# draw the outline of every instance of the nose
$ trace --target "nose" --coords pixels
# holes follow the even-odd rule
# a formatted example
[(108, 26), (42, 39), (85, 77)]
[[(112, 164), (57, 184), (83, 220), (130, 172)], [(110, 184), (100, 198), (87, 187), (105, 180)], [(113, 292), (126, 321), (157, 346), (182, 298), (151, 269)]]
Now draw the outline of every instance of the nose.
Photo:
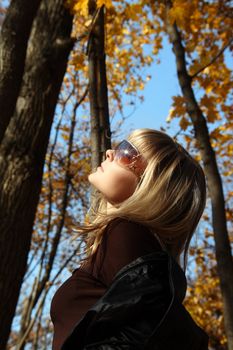
[(110, 160), (108, 161), (113, 161), (114, 159), (114, 151), (109, 149), (109, 150), (106, 151), (106, 159)]

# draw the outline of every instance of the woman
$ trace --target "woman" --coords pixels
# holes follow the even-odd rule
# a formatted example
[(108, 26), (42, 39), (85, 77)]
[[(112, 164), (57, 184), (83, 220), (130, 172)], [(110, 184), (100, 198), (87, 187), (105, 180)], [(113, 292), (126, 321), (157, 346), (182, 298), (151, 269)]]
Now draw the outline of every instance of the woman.
[(186, 280), (181, 265), (181, 254), (183, 254), (183, 267), (185, 271), (189, 243), (205, 207), (206, 188), (204, 174), (198, 163), (177, 143), (165, 133), (149, 129), (140, 129), (135, 131), (115, 149), (106, 151), (106, 159), (96, 171), (89, 175), (89, 181), (101, 194), (97, 213), (93, 223), (82, 228), (82, 232), (87, 238), (88, 255), (86, 260), (60, 288), (54, 296), (51, 309), (51, 315), (54, 325), (54, 334), (53, 349), (98, 350), (128, 349), (185, 350), (206, 350), (208, 346), (208, 337), (195, 323), (182, 304), (186, 291)]

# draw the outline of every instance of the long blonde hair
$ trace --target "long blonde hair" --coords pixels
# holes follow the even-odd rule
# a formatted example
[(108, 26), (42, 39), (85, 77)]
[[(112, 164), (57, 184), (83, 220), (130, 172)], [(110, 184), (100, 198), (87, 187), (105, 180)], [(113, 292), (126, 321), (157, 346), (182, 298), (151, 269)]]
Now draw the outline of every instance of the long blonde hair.
[(204, 210), (206, 198), (206, 186), (204, 173), (201, 167), (196, 160), (192, 158), (186, 150), (169, 136), (161, 131), (149, 129), (139, 129), (132, 132), (128, 139), (139, 151), (147, 161), (147, 165), (134, 193), (126, 200), (106, 212), (106, 200), (100, 195), (98, 209), (95, 214), (94, 222), (80, 228), (83, 234), (88, 234), (88, 238), (89, 256), (93, 255), (96, 251), (102, 239), (105, 229), (110, 222), (116, 218), (125, 218), (131, 221), (137, 222), (147, 227), (159, 237), (168, 252), (180, 263), (180, 256), (183, 251), (184, 255), (184, 269), (186, 265), (188, 248), (193, 234)]

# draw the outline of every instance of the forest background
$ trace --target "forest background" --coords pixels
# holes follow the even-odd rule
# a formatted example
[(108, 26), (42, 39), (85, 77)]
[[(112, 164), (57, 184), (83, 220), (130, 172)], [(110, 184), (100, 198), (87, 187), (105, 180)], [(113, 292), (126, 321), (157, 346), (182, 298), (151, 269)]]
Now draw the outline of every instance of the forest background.
[(1, 208), (0, 233), (0, 349), (51, 349), (52, 329), (49, 313), (51, 299), (55, 291), (77, 266), (84, 244), (73, 230), (74, 226), (85, 219), (89, 207), (90, 197), (87, 175), (98, 163), (106, 149), (126, 136), (131, 128), (148, 127), (164, 130), (176, 138), (201, 162), (205, 170), (209, 189), (207, 207), (192, 243), (187, 271), (188, 289), (185, 305), (196, 321), (210, 336), (210, 350), (233, 350), (233, 275), (232, 258), (233, 222), (232, 158), (233, 154), (232, 64), (233, 37), (232, 1), (121, 1), (53, 0), (28, 2), (24, 0), (0, 1), (1, 27), (0, 48), (1, 52), (0, 103), (2, 114), (0, 124), (0, 204)]

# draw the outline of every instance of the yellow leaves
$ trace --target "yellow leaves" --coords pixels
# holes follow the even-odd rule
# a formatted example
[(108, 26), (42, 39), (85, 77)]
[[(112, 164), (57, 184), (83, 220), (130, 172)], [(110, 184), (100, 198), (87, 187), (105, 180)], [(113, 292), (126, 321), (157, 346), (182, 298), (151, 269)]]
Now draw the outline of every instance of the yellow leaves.
[(79, 1), (75, 1), (75, 3), (73, 7), (74, 12), (77, 13), (78, 13), (82, 16), (87, 17), (88, 15), (88, 4), (89, 0), (77, 0)]
[[(210, 138), (216, 141), (220, 144), (223, 145), (229, 142), (232, 142), (232, 135), (227, 133), (227, 132), (226, 128), (220, 127), (216, 127), (210, 134)], [(231, 155), (231, 150), (232, 146), (230, 143), (228, 146), (228, 154)]]
[(173, 96), (173, 106), (176, 108), (178, 112), (181, 112), (181, 114), (184, 114), (185, 102), (185, 101), (183, 96), (177, 95), (178, 96)]
[[(80, 15), (84, 17), (87, 17), (88, 15), (88, 6), (89, 0), (68, 0), (67, 3), (67, 4), (72, 10), (75, 14)], [(113, 7), (112, 1), (110, 0), (97, 0), (97, 8), (98, 8), (104, 5), (108, 9), (112, 7)]]
[(152, 50), (153, 55), (157, 55), (159, 52), (161, 48), (162, 50), (163, 45), (162, 44), (162, 37), (158, 36), (154, 39), (153, 48), (153, 52)]
[(230, 220), (228, 221), (233, 222), (233, 210), (227, 209), (226, 210), (226, 216), (227, 220)]
[(105, 6), (107, 9), (113, 7), (112, 0), (97, 0), (97, 6), (98, 8), (102, 6), (102, 5), (106, 5)]
[[(206, 56), (201, 56), (201, 59), (195, 60), (191, 66), (189, 68), (189, 73), (191, 76), (193, 75), (201, 69), (209, 64), (210, 60), (209, 56), (208, 56), (204, 55)], [(206, 67), (203, 71), (204, 74), (208, 74), (209, 70), (209, 67)]]
[(227, 338), (225, 334), (223, 334), (220, 340), (220, 342), (223, 346), (224, 345), (227, 343)]
[(86, 56), (83, 54), (80, 53), (78, 54), (73, 55), (72, 60), (70, 63), (76, 67), (74, 68), (78, 71), (84, 68), (86, 64)]
[[(200, 70), (202, 71), (193, 79), (193, 85), (198, 97), (202, 96), (198, 102), (208, 123), (212, 123), (211, 130), (222, 123), (224, 119), (233, 120), (233, 109), (229, 105), (229, 98), (233, 85), (231, 71), (224, 62), (224, 54), (218, 56), (219, 52), (229, 40), (232, 21), (223, 14), (219, 13), (219, 6), (215, 2), (208, 3), (195, 0), (191, 1), (183, 0), (174, 0), (169, 15), (170, 20), (178, 24), (186, 52), (186, 60), (189, 64), (188, 71), (191, 76)], [(122, 109), (122, 92), (135, 97), (138, 92), (143, 90), (148, 79), (141, 74), (145, 68), (154, 62), (158, 53), (162, 46), (163, 32), (165, 30), (164, 13), (160, 4), (149, 4), (144, 1), (125, 2), (123, 1), (97, 0), (97, 6), (106, 5), (106, 49), (108, 84), (110, 105), (110, 114), (115, 113), (117, 109)], [(185, 131), (189, 129), (190, 122), (187, 114), (185, 101), (182, 96), (175, 96), (167, 118), (168, 122), (175, 118), (179, 118), (178, 122), (181, 129)], [(91, 23), (92, 18), (88, 17), (82, 18), (80, 14), (87, 15), (87, 0), (69, 0), (70, 4), (76, 5), (76, 15), (75, 25), (77, 29), (76, 36), (89, 30), (84, 23)], [(227, 131), (221, 132), (210, 138), (219, 158), (220, 156), (232, 157), (232, 148), (227, 146), (230, 127)], [(88, 80), (86, 59), (81, 47), (79, 46), (70, 62), (73, 66), (75, 72), (79, 71), (79, 78), (82, 83)], [(87, 37), (81, 43), (85, 47)], [(149, 45), (152, 51), (147, 53)], [(229, 167), (224, 171), (229, 174)], [(74, 76), (73, 69), (70, 74)]]
[(233, 158), (233, 144), (229, 144), (228, 146), (228, 150), (226, 151), (228, 151), (228, 155), (231, 157), (232, 156)]
[(170, 123), (173, 118), (174, 118), (175, 114), (174, 112), (174, 108), (170, 108), (169, 113), (166, 119), (166, 122), (169, 123)]
[(145, 84), (141, 81), (139, 85), (139, 89), (142, 90), (144, 89)]
[(53, 180), (53, 188), (56, 190), (63, 190), (65, 185), (64, 180), (62, 179), (56, 179), (58, 180)]
[[(151, 17), (150, 7), (142, 2), (126, 2), (120, 1), (114, 2), (114, 8), (112, 0), (97, 0), (97, 8), (105, 4), (106, 10), (106, 38), (105, 43), (108, 85), (109, 100), (113, 101), (110, 105), (110, 114), (115, 113), (115, 108), (122, 109), (122, 90), (129, 95), (137, 96), (137, 91), (142, 91), (146, 83), (149, 79), (146, 75), (146, 70), (142, 69), (152, 64), (156, 55), (162, 47), (161, 26), (161, 21), (157, 18)], [(88, 80), (87, 61), (83, 48), (87, 46), (88, 33), (92, 19), (88, 14), (88, 1), (84, 0), (67, 0), (75, 13), (76, 14), (74, 23), (73, 36), (85, 38), (75, 47), (68, 66), (72, 68), (69, 73), (70, 87), (74, 83), (74, 79), (78, 79), (74, 72), (79, 72), (79, 79), (83, 81)], [(66, 82), (68, 88), (69, 82)], [(142, 98), (138, 96), (138, 99)]]
[(233, 174), (233, 169), (232, 169), (228, 171), (224, 171), (223, 174), (225, 176), (232, 176)]
[(169, 122), (175, 117), (181, 118), (180, 123), (181, 128), (185, 131), (189, 124), (189, 122), (186, 116), (186, 111), (185, 100), (183, 96), (176, 95), (178, 96), (173, 96), (173, 101), (171, 109), (170, 109), (168, 117), (166, 119), (167, 122)]
[(186, 135), (184, 135), (184, 137), (186, 144), (190, 145), (189, 144), (191, 143), (192, 139), (190, 136)]
[(169, 17), (171, 22), (173, 23), (176, 21), (180, 26), (180, 24), (186, 16), (186, 12), (187, 12), (185, 4), (186, 6), (188, 2), (186, 1), (179, 1), (175, 0), (173, 3), (173, 5), (169, 12)]
[(128, 82), (126, 89), (125, 87), (124, 91), (126, 94), (130, 94), (134, 92), (135, 90), (136, 85), (137, 87), (137, 89), (142, 90), (144, 89), (144, 80), (143, 80), (140, 78), (136, 80), (133, 76), (131, 78), (130, 76), (129, 84)]
[(191, 19), (191, 15), (193, 14), (195, 7), (195, 6), (194, 2), (190, 1), (182, 0), (174, 0), (171, 8), (169, 11), (168, 15), (171, 22), (172, 23), (176, 22), (180, 28), (185, 28), (187, 24), (189, 24)]
[(190, 124), (190, 123), (186, 117), (182, 117), (179, 122), (179, 124), (182, 130), (186, 130), (187, 128)]
[[(213, 90), (213, 85), (208, 85), (210, 86), (207, 86), (205, 90), (207, 94), (211, 93)], [(209, 68), (204, 69), (206, 70)]]
[(150, 29), (146, 24), (142, 29), (142, 35), (149, 35), (150, 33)]
[(139, 19), (143, 12), (142, 10), (142, 6), (140, 4), (134, 3), (136, 4), (131, 4), (127, 6), (126, 5), (125, 15), (128, 19), (130, 18), (131, 20), (136, 21)]
[[(197, 263), (195, 277), (192, 265), (191, 279), (192, 279), (188, 288), (184, 304), (196, 322), (207, 332), (210, 337), (210, 347), (214, 344), (225, 343), (225, 338), (223, 318), (222, 316), (223, 310), (222, 300), (220, 291), (219, 280), (217, 273), (214, 251), (210, 247), (209, 241), (207, 238), (207, 234), (205, 234), (205, 239), (202, 238), (203, 246), (192, 248), (191, 253)], [(208, 231), (208, 237), (212, 236), (212, 233)]]
[(208, 122), (213, 123), (216, 121), (221, 119), (221, 118), (216, 108), (216, 100), (214, 96), (207, 96), (206, 94), (201, 98), (200, 102), (200, 106), (203, 112), (207, 117)]

